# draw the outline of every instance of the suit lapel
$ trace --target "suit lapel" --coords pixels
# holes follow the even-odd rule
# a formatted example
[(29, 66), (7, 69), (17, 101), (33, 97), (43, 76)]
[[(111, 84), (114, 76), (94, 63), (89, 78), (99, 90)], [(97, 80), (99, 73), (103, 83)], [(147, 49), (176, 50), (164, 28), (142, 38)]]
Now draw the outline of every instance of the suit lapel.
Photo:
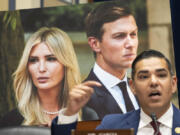
[(175, 129), (177, 130), (178, 129), (180, 131), (180, 112), (173, 104), (173, 124), (172, 131), (172, 135), (180, 135), (180, 132), (178, 134), (177, 132), (176, 134)]
[(132, 114), (130, 117), (127, 117), (127, 123), (126, 121), (127, 126), (126, 124), (127, 128), (134, 128), (134, 133), (137, 134), (138, 126), (139, 126), (140, 116), (140, 109), (137, 110), (132, 112), (128, 112)]
[(91, 70), (91, 71), (89, 75), (85, 81), (90, 80), (92, 80), (100, 82), (103, 85), (100, 87), (94, 87), (94, 90), (96, 91), (94, 91), (98, 98), (97, 100), (99, 101), (99, 105), (100, 103), (104, 109), (109, 112), (109, 113), (114, 112), (122, 113), (122, 111), (113, 97), (103, 84), (97, 77), (94, 73), (92, 69)]
[(110, 94), (108, 90), (107, 90), (103, 84), (97, 77), (94, 73), (92, 69), (91, 70), (91, 71), (89, 75), (86, 79), (85, 81), (89, 80), (93, 80), (101, 83), (102, 85), (102, 86), (97, 88), (100, 88), (96, 91), (95, 91), (98, 96), (102, 96), (102, 97), (107, 94)]

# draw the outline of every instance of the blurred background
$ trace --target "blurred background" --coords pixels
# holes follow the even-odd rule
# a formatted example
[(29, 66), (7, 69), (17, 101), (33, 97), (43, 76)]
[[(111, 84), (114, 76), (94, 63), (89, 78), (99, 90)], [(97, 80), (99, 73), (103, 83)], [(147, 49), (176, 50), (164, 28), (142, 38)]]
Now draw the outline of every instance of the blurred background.
[(93, 0), (0, 0), (0, 11), (7, 10), (24, 9), (36, 8), (49, 7), (60, 6), (65, 5), (80, 4), (84, 3), (93, 2)]
[[(87, 38), (84, 29), (84, 20), (87, 14), (101, 2), (94, 2), (86, 0), (65, 0), (61, 1), (57, 0), (33, 0), (28, 0), (24, 3), (21, 2), (24, 0), (14, 0), (15, 4), (10, 0), (8, 1), (4, 0), (0, 0), (0, 66), (0, 117), (10, 110), (16, 107), (16, 103), (13, 90), (12, 83), (13, 80), (12, 75), (16, 68), (23, 51), (25, 43), (30, 35), (41, 27), (45, 26), (50, 27), (58, 27), (68, 33), (73, 42), (74, 47), (76, 52), (79, 64), (82, 77), (82, 80), (87, 76), (94, 63), (94, 59), (93, 54), (87, 42)], [(138, 53), (149, 48), (158, 50), (165, 54), (171, 61), (175, 71), (173, 44), (171, 23), (170, 10), (169, 0), (135, 0), (119, 0), (119, 2), (130, 7), (134, 14), (136, 19), (139, 30), (139, 44)], [(177, 92), (173, 98), (173, 102), (178, 106)], [(4, 4), (5, 6), (1, 6)]]

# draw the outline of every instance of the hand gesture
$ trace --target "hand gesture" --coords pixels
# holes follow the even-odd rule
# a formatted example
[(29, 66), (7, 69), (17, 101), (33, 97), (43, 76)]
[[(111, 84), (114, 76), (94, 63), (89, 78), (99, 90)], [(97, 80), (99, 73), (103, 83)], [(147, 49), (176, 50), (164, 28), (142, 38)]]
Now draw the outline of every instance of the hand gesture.
[(70, 116), (75, 114), (80, 111), (81, 108), (87, 103), (91, 96), (94, 91), (92, 87), (95, 86), (100, 86), (102, 85), (98, 82), (94, 81), (87, 81), (85, 82), (75, 86), (70, 92), (69, 95), (68, 103), (66, 112), (65, 113), (66, 116)]

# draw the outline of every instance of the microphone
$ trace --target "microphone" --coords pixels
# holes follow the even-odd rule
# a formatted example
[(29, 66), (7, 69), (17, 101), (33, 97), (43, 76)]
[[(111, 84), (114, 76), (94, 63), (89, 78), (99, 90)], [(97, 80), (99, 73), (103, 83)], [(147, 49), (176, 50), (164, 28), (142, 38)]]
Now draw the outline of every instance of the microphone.
[(153, 111), (150, 116), (151, 116), (152, 120), (155, 124), (155, 128), (157, 129), (156, 133), (153, 135), (158, 135), (159, 131), (159, 126), (157, 120), (157, 119), (156, 115)]

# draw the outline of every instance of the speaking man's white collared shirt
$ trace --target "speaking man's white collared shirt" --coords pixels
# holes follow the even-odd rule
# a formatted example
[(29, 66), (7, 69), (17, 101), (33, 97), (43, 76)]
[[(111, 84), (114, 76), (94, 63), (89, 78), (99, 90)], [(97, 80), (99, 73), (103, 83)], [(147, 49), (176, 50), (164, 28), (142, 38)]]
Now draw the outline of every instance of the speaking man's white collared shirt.
[(127, 90), (130, 98), (132, 102), (135, 109), (137, 110), (139, 107), (139, 106), (134, 95), (130, 89), (129, 85), (128, 84), (127, 73), (125, 76), (123, 79), (124, 80), (121, 80), (118, 78), (109, 73), (104, 70), (96, 63), (95, 64), (93, 70), (93, 71), (98, 78), (103, 84), (106, 88), (111, 94), (114, 98), (116, 102), (117, 102), (123, 113), (124, 113), (128, 112), (126, 111), (125, 102), (121, 91), (119, 87), (120, 86), (117, 86), (120, 82), (125, 81), (127, 85)]
[[(158, 121), (161, 123), (159, 128), (162, 135), (172, 135), (172, 130), (173, 114), (173, 110), (172, 103), (166, 113), (157, 120)], [(138, 129), (137, 135), (154, 135), (154, 130), (151, 125), (150, 123), (152, 120), (150, 116), (148, 116), (141, 108), (140, 115), (140, 121)]]

